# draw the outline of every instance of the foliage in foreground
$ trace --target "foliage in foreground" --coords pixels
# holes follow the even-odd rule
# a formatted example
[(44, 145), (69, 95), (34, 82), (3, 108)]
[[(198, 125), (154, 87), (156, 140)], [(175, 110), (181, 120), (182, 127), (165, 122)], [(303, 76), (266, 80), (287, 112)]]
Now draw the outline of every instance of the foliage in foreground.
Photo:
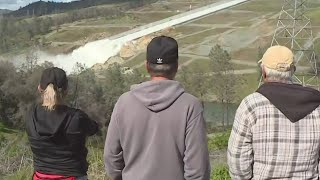
[(217, 150), (226, 149), (228, 145), (228, 142), (231, 131), (229, 129), (228, 131), (216, 134), (208, 138), (208, 148), (210, 152)]
[[(30, 150), (29, 146), (27, 142), (27, 137), (25, 133), (14, 133), (12, 134), (6, 134), (5, 136), (1, 136), (4, 143), (1, 144), (0, 149), (0, 161), (2, 162), (0, 165), (0, 176), (8, 180), (22, 180), (29, 179), (32, 175), (33, 170), (32, 163), (32, 154)], [(88, 172), (89, 179), (100, 180), (110, 180), (106, 175), (104, 167), (103, 158), (103, 138), (98, 136), (93, 137), (89, 138), (87, 145), (89, 151), (88, 158), (90, 165)], [(223, 165), (219, 165), (212, 169), (211, 176), (210, 180), (229, 180), (228, 170), (227, 166)], [(224, 143), (222, 143), (224, 140), (224, 135), (229, 133), (223, 133), (218, 135), (213, 138), (209, 138), (209, 148), (216, 147), (222, 147)]]
[(210, 180), (231, 180), (231, 177), (229, 176), (228, 167), (225, 165), (220, 165), (222, 166), (218, 166), (212, 170), (210, 178)]
[[(10, 134), (5, 136), (3, 135), (1, 136), (4, 143), (1, 144), (0, 149), (0, 161), (2, 162), (0, 165), (0, 176), (8, 180), (23, 180), (30, 179), (33, 173), (32, 158), (32, 154), (29, 146), (27, 142), (27, 137), (25, 133), (20, 133), (16, 134)], [(88, 155), (88, 159), (90, 166), (88, 172), (89, 179), (100, 180), (109, 180), (105, 172), (103, 160), (103, 141), (101, 137), (96, 136), (89, 138), (87, 147), (89, 152)]]
[[(143, 81), (143, 77), (136, 71), (131, 74), (122, 74), (120, 65), (116, 64), (111, 65), (108, 69), (103, 70), (99, 73), (101, 78), (97, 78), (96, 73), (92, 70), (87, 68), (80, 64), (77, 64), (74, 68), (74, 72), (68, 76), (69, 82), (68, 96), (67, 97), (66, 103), (74, 107), (79, 108), (88, 113), (91, 118), (95, 120), (100, 124), (107, 125), (109, 121), (114, 106), (119, 96), (130, 89), (130, 85)], [(24, 128), (24, 120), (30, 107), (39, 100), (40, 94), (38, 93), (37, 88), (42, 71), (46, 68), (54, 66), (53, 64), (47, 62), (40, 65), (37, 64), (37, 57), (28, 56), (27, 61), (23, 67), (24, 68), (16, 68), (12, 63), (6, 62), (0, 62), (0, 119), (7, 124), (15, 127)]]

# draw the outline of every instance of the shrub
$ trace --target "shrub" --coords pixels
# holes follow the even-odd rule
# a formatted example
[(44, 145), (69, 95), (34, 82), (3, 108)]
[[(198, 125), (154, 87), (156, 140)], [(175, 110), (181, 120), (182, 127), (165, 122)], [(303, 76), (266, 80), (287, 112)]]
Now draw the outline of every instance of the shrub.
[(228, 167), (225, 165), (220, 165), (222, 166), (218, 166), (216, 167), (212, 170), (210, 180), (231, 180), (231, 176), (230, 178), (228, 171)]
[(4, 147), (7, 142), (7, 140), (3, 134), (2, 135), (0, 131), (0, 148)]
[(219, 133), (213, 136), (208, 138), (208, 145), (209, 151), (219, 150), (227, 148), (228, 144), (228, 140), (231, 132), (229, 129), (228, 131), (221, 133)]

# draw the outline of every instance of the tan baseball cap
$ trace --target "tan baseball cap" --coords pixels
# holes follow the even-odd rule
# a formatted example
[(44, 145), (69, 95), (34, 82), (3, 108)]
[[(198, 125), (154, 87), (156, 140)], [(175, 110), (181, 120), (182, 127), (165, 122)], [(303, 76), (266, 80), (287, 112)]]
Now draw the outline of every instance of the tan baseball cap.
[(288, 71), (290, 70), (293, 65), (294, 67), (294, 56), (292, 51), (288, 48), (284, 46), (282, 46), (276, 45), (278, 46), (273, 46), (267, 49), (262, 58), (258, 63), (260, 63), (268, 68), (283, 72)]

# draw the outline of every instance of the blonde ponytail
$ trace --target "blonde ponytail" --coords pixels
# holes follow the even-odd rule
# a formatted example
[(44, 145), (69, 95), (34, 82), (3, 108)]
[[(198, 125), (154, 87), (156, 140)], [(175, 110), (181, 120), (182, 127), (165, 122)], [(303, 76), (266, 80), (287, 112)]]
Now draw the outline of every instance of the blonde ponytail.
[(44, 91), (42, 97), (43, 103), (42, 101), (42, 106), (46, 107), (47, 110), (50, 111), (54, 110), (55, 106), (56, 104), (57, 106), (58, 100), (58, 95), (56, 91), (55, 92), (53, 84), (49, 84), (45, 90)]

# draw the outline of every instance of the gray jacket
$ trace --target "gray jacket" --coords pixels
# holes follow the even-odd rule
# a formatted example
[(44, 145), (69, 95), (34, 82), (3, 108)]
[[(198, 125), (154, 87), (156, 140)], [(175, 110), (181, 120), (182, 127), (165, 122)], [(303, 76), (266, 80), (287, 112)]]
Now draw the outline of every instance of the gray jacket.
[(104, 156), (105, 167), (109, 176), (114, 180), (209, 180), (210, 176), (210, 167), (205, 126), (205, 122), (203, 116), (203, 107), (197, 98), (185, 92), (181, 85), (177, 81), (165, 80), (158, 81), (149, 81), (132, 87), (130, 91), (122, 95), (115, 106), (109, 126), (105, 145)]

